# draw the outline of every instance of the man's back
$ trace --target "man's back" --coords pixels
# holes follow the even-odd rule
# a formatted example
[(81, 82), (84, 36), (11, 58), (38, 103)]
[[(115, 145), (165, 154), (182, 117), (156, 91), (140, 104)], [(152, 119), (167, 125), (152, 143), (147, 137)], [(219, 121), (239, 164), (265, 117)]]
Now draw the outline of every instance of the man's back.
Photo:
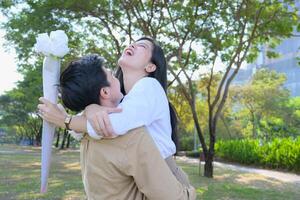
[(144, 127), (131, 130), (126, 134), (113, 139), (94, 140), (86, 137), (82, 140), (81, 147), (81, 162), (83, 182), (89, 200), (134, 200), (153, 199), (158, 200), (195, 199), (195, 192), (193, 188), (186, 188), (181, 184), (177, 180), (168, 167), (151, 138)]
[(133, 138), (138, 142), (137, 131), (133, 131), (132, 133), (112, 139), (94, 140), (86, 137), (82, 140), (81, 147), (81, 159), (82, 175), (85, 189), (87, 193), (88, 199), (108, 199), (115, 199), (113, 200), (122, 199), (137, 199), (135, 200), (144, 199), (144, 195), (139, 191), (137, 186), (134, 181), (133, 177), (126, 174), (126, 167), (128, 166), (127, 149), (130, 142)]

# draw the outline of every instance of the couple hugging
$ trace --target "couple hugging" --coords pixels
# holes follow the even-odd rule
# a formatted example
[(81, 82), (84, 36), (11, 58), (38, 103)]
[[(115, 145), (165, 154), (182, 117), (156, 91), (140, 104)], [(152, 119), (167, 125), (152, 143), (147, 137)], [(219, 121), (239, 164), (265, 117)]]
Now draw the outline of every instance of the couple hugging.
[(88, 200), (138, 200), (142, 199), (165, 200), (196, 200), (195, 190), (190, 184), (187, 176), (175, 162), (173, 156), (176, 152), (176, 147), (174, 142), (177, 120), (175, 111), (168, 101), (166, 93), (167, 89), (167, 71), (166, 62), (163, 50), (152, 38), (142, 37), (125, 49), (118, 61), (119, 68), (117, 72), (118, 79), (105, 67), (103, 58), (97, 55), (88, 55), (70, 63), (60, 77), (60, 89), (62, 102), (68, 109), (78, 112), (83, 111), (82, 115), (72, 116), (67, 114), (63, 107), (51, 103), (46, 99), (41, 97), (38, 107), (43, 119), (60, 127), (72, 130), (83, 135), (81, 142), (80, 153), (82, 179)]

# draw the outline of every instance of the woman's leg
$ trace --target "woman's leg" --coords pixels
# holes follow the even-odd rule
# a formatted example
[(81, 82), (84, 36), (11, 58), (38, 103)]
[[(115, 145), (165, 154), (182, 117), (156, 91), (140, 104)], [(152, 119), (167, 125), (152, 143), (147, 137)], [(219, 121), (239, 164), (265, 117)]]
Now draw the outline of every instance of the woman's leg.
[(187, 187), (191, 186), (190, 185), (190, 183), (188, 177), (184, 171), (177, 165), (173, 157), (174, 156), (171, 156), (165, 159), (165, 160), (170, 169), (178, 181)]

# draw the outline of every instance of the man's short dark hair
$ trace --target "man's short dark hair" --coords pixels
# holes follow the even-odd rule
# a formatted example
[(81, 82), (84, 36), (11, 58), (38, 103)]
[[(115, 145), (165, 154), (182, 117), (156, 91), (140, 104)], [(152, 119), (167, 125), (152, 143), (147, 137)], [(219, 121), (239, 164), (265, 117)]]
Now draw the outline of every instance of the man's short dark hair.
[(77, 60), (71, 62), (68, 66), (62, 73), (60, 77), (60, 86), (61, 98), (65, 106), (69, 109), (73, 111), (81, 111), (85, 109), (85, 107), (91, 104), (100, 104), (99, 96), (101, 88), (109, 86), (109, 82), (107, 81), (107, 77), (105, 72), (103, 68), (104, 59), (96, 54), (84, 56)]

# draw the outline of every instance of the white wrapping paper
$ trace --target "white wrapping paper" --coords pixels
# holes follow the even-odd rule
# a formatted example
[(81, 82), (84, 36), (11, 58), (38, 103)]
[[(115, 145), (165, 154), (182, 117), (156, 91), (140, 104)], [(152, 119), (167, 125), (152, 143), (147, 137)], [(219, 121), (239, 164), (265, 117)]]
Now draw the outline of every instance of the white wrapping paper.
[[(68, 43), (68, 39), (64, 31), (59, 30), (50, 32), (50, 38), (47, 33), (39, 34), (35, 46), (35, 50), (39, 53), (41, 53), (45, 56), (43, 64), (43, 96), (51, 102), (56, 104), (58, 95), (57, 84), (59, 83), (60, 67), (60, 60), (63, 56), (69, 52)], [(43, 120), (42, 139), (42, 143), (41, 166), (41, 193), (47, 192), (48, 178), (50, 169), (53, 138), (54, 138), (55, 126)]]

